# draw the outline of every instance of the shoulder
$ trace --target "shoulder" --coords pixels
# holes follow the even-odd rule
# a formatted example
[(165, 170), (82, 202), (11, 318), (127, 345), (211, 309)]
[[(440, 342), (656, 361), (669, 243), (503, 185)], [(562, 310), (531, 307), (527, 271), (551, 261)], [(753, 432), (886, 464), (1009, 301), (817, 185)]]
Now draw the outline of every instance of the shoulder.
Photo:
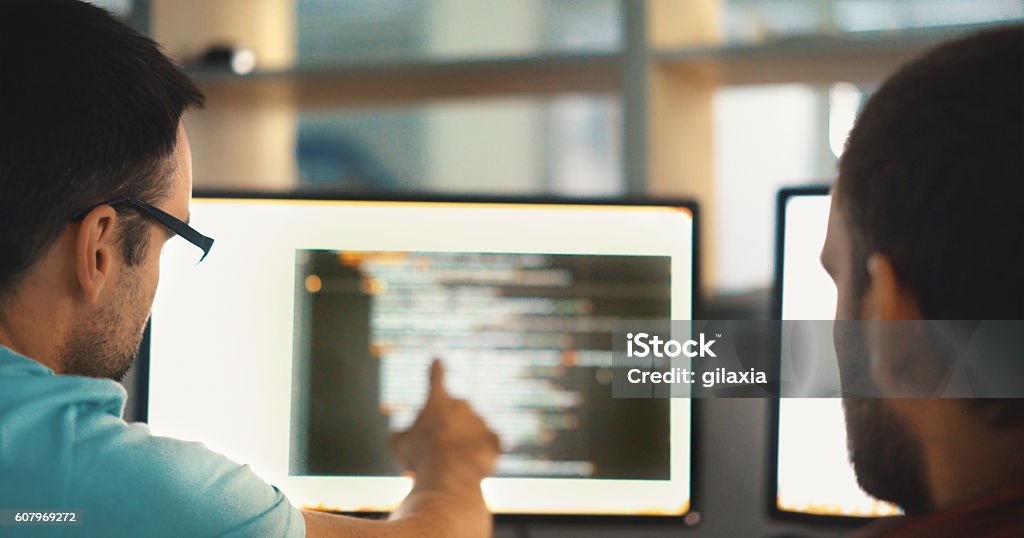
[(248, 467), (210, 450), (202, 444), (152, 435), (146, 425), (125, 423), (120, 422), (79, 441), (76, 451), (79, 457), (69, 491), (69, 498), (78, 500), (91, 519), (115, 524), (123, 530), (136, 529), (138, 534), (151, 534), (148, 529), (173, 528), (178, 535), (220, 535), (236, 533), (247, 535), (302, 536), (305, 532), (303, 518), (280, 491), (261, 479)]
[(255, 475), (249, 467), (232, 461), (199, 443), (156, 436), (143, 424), (126, 424), (120, 417), (125, 395), (123, 387), (111, 381), (55, 375), (43, 366), (0, 348), (0, 445), (0, 473), (9, 487), (0, 488), (0, 504), (28, 504), (53, 509), (82, 510), (83, 525), (80, 530), (94, 536), (145, 535), (206, 536), (217, 535), (304, 536), (304, 521), (299, 511), (291, 505), (282, 493)]

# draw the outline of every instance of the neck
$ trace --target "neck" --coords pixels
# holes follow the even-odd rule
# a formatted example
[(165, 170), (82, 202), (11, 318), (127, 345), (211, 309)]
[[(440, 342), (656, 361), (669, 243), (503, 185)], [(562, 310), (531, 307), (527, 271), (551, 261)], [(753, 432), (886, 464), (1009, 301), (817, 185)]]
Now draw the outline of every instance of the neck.
[(70, 232), (66, 231), (50, 249), (17, 280), (17, 287), (0, 310), (0, 344), (51, 369), (58, 374), (63, 373), (61, 357), (63, 344), (67, 338), (76, 318), (82, 315), (76, 311), (76, 298), (79, 292), (75, 277), (75, 268), (72, 257), (75, 238)]
[[(0, 344), (19, 354), (34, 360), (60, 374), (62, 370), (60, 362), (60, 342), (64, 341), (66, 324), (60, 321), (67, 318), (61, 310), (43, 299), (49, 295), (42, 290), (38, 295), (32, 292), (32, 283), (27, 283), (15, 298), (6, 305), (0, 313)], [(41, 300), (26, 300), (29, 296)]]
[[(982, 497), (1003, 486), (1024, 481), (1024, 460), (1020, 456), (1024, 451), (1024, 429), (1010, 425), (995, 427), (988, 425), (981, 414), (965, 408), (966, 402), (958, 400), (944, 400), (942, 404), (951, 408), (932, 425), (936, 428), (922, 443), (934, 509), (943, 509), (955, 504)], [(1001, 405), (1002, 401), (992, 400), (992, 405)]]

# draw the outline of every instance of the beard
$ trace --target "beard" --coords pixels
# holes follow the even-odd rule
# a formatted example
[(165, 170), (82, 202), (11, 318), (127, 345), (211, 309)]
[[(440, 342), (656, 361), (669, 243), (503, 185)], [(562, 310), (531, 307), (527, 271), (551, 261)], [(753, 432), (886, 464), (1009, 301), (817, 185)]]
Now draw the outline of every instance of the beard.
[(141, 303), (137, 275), (130, 272), (126, 276), (124, 285), (120, 289), (111, 303), (99, 309), (92, 321), (84, 326), (74, 327), (62, 345), (59, 354), (64, 374), (98, 378), (105, 378), (120, 382), (124, 379), (140, 349), (148, 316), (132, 315), (131, 308)]
[[(930, 504), (923, 462), (923, 451), (905, 419), (894, 410), (889, 399), (875, 397), (851, 396), (846, 393), (842, 400), (846, 426), (849, 457), (861, 488), (874, 497), (898, 505), (908, 514), (928, 511)], [(845, 322), (837, 321), (835, 339), (843, 387), (847, 389), (856, 385), (858, 394), (881, 394), (866, 371), (869, 359), (862, 321)]]
[(929, 510), (930, 501), (928, 497), (921, 451), (915, 439), (909, 434), (909, 427), (903, 418), (894, 412), (888, 400), (875, 398), (844, 397), (842, 402), (845, 416), (849, 457), (861, 488), (870, 495), (900, 506), (907, 514), (911, 515)]

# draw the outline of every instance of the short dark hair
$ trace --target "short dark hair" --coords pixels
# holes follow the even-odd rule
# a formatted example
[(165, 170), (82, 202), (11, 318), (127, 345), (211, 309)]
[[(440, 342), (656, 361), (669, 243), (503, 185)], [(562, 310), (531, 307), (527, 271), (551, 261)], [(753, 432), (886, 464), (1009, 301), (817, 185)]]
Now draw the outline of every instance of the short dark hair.
[[(837, 195), (851, 231), (854, 289), (861, 298), (870, 282), (865, 263), (873, 252), (887, 255), (902, 285), (916, 296), (924, 319), (951, 320), (1024, 319), (1024, 111), (1024, 26), (1010, 26), (988, 30), (940, 46), (902, 68), (885, 82), (868, 101), (849, 136), (841, 161)], [(963, 400), (966, 409), (994, 429), (1024, 426), (1024, 399), (992, 399)]]
[[(186, 108), (203, 106), (204, 96), (188, 77), (163, 54), (158, 45), (96, 6), (73, 0), (5, 0), (0, 3), (0, 231), (0, 301), (17, 289), (19, 279), (52, 245), (75, 213), (97, 203), (120, 198), (159, 199), (169, 192), (179, 122)], [(128, 264), (137, 264), (145, 250), (146, 227), (140, 217), (125, 212), (126, 222), (119, 238)]]
[(850, 134), (841, 161), (837, 191), (853, 236), (853, 261), (857, 291), (862, 294), (867, 283), (866, 260), (871, 253), (883, 253), (890, 259), (900, 281), (918, 298), (925, 319), (1024, 319), (1024, 146), (1024, 26), (1009, 26), (987, 30), (934, 48), (893, 75), (870, 97)]

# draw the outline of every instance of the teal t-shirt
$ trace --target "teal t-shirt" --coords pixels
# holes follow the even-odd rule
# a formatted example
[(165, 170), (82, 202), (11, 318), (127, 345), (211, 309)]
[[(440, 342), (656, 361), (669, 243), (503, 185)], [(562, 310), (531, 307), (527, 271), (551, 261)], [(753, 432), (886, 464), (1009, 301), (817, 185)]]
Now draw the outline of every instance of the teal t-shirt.
[(278, 489), (262, 481), (251, 470), (207, 449), (203, 444), (154, 436), (144, 424), (128, 424), (120, 418), (127, 394), (121, 385), (109, 380), (57, 375), (51, 370), (0, 345), (0, 510), (82, 510), (81, 525), (46, 526), (0, 525), (0, 536), (130, 536), (137, 537), (160, 536), (190, 537), (217, 536), (304, 537), (305, 520)]

